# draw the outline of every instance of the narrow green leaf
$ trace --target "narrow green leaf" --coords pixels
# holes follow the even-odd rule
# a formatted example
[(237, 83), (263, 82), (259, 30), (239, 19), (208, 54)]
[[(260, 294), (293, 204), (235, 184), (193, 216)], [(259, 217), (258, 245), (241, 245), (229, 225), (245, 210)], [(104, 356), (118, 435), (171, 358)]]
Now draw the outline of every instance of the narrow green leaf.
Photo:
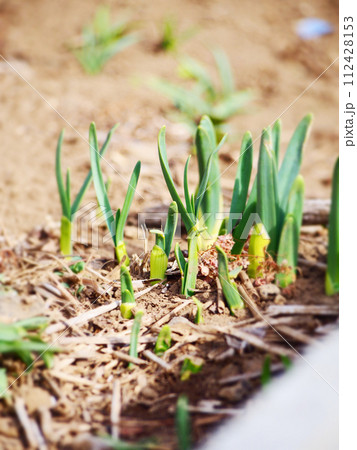
[(203, 315), (202, 317), (203, 306), (201, 302), (195, 297), (193, 296), (192, 298), (196, 305), (197, 309), (197, 311), (195, 317), (195, 324), (199, 324), (203, 323)]
[(3, 398), (9, 398), (10, 396), (10, 392), (8, 391), (8, 387), (9, 385), (5, 368), (0, 368), (0, 399)]
[[(134, 293), (131, 276), (128, 267), (124, 265), (122, 265), (120, 269), (121, 292), (125, 292), (127, 290), (131, 293), (133, 298), (134, 298)], [(122, 298), (123, 303), (125, 303), (125, 300), (124, 302)]]
[(61, 170), (61, 152), (64, 134), (64, 130), (62, 130), (59, 137), (57, 144), (56, 153), (56, 160), (55, 167), (57, 184), (61, 203), (62, 207), (62, 214), (70, 220), (71, 220), (70, 208), (70, 204), (68, 201), (68, 199), (64, 185)]
[(154, 350), (155, 354), (160, 355), (158, 356), (163, 355), (165, 351), (169, 349), (171, 346), (171, 330), (169, 325), (164, 325), (161, 329), (158, 336), (156, 341)]
[(339, 159), (337, 159), (334, 169), (332, 184), (332, 198), (329, 218), (328, 239), (328, 246), (327, 267), (325, 283), (325, 290), (327, 295), (333, 295), (339, 291)]
[(197, 275), (198, 271), (198, 246), (197, 241), (198, 239), (197, 232), (193, 231), (189, 235), (187, 239), (188, 241), (188, 260), (185, 266), (184, 278), (183, 293), (187, 298), (193, 295), (195, 291)]
[(180, 197), (176, 190), (169, 167), (167, 158), (165, 138), (165, 126), (160, 129), (158, 140), (158, 147), (160, 163), (166, 184), (171, 195), (173, 201), (175, 201), (187, 231), (188, 233), (195, 224), (182, 202)]
[(213, 51), (213, 52), (220, 78), (222, 87), (223, 95), (228, 96), (235, 91), (234, 80), (232, 72), (231, 66), (228, 59), (226, 54), (221, 49), (217, 49)]
[(220, 283), (221, 284), (224, 297), (231, 312), (233, 315), (235, 309), (240, 309), (244, 308), (244, 303), (241, 297), (238, 292), (235, 282), (230, 279), (228, 269), (228, 261), (227, 256), (223, 249), (218, 245), (216, 245), (216, 249), (218, 258), (218, 275)]
[(164, 231), (165, 239), (165, 247), (164, 249), (167, 256), (168, 257), (169, 257), (171, 250), (172, 245), (177, 226), (178, 220), (178, 208), (176, 202), (172, 202), (169, 207), (168, 214), (166, 222)]
[(188, 158), (187, 158), (184, 170), (184, 183), (183, 181), (184, 188), (184, 192), (186, 207), (188, 214), (193, 214), (193, 211), (190, 196), (189, 192), (188, 179), (188, 168), (191, 157), (191, 155), (190, 154)]
[[(199, 210), (202, 202), (204, 194), (206, 193), (207, 187), (209, 180), (212, 162), (215, 157), (227, 138), (227, 135), (224, 135), (218, 145), (215, 149), (210, 155), (207, 161), (205, 171), (200, 182), (197, 194), (195, 201), (195, 206), (194, 210), (197, 217), (197, 215)], [(211, 186), (212, 185), (218, 180), (212, 180)], [(210, 210), (206, 212), (211, 212)], [(220, 173), (219, 176), (220, 178)]]
[[(251, 132), (246, 132), (243, 137), (235, 180), (230, 210), (230, 215), (242, 213), (243, 214), (246, 204), (251, 174), (253, 162), (253, 144)], [(238, 220), (230, 217), (229, 224), (230, 227), (229, 232), (236, 226)]]
[(276, 164), (277, 170), (279, 167), (279, 160), (280, 146), (281, 126), (281, 122), (279, 118), (274, 124), (271, 131), (272, 147), (274, 151)]
[(163, 231), (155, 229), (153, 229), (149, 231), (151, 232), (149, 233), (155, 234), (155, 245), (159, 247), (164, 251), (165, 249), (165, 236)]
[(248, 236), (250, 230), (247, 230), (247, 226), (252, 214), (256, 213), (257, 207), (257, 178), (255, 178), (252, 189), (247, 202), (242, 218), (238, 224), (234, 229), (232, 233), (235, 244), (231, 250), (232, 255), (239, 255), (242, 251), (245, 244), (247, 240)]
[(292, 186), (289, 196), (287, 210), (287, 214), (293, 214), (296, 227), (297, 241), (293, 259), (294, 263), (293, 267), (296, 268), (297, 267), (298, 253), (298, 245), (300, 238), (300, 231), (302, 223), (303, 217), (304, 196), (305, 186), (304, 180), (302, 176), (298, 175), (295, 180)]
[(71, 200), (71, 196), (70, 177), (70, 171), (71, 170), (67, 169), (66, 178), (66, 192), (67, 202), (70, 206)]
[(223, 199), (221, 191), (219, 163), (218, 154), (215, 150), (217, 146), (216, 136), (216, 132), (212, 122), (208, 116), (203, 116), (197, 129), (195, 139), (199, 169), (200, 184), (202, 183), (208, 171), (208, 166), (211, 154), (213, 153), (211, 160), (206, 187), (202, 198), (200, 215), (205, 215), (205, 224), (209, 234), (217, 234), (220, 225), (217, 220), (216, 213), (220, 212), (223, 203)]
[(183, 254), (180, 248), (179, 243), (176, 243), (174, 251), (176, 260), (182, 277), (184, 275), (185, 271), (186, 264), (187, 264)]
[(284, 222), (281, 235), (277, 260), (278, 265), (281, 266), (282, 271), (276, 275), (276, 279), (280, 287), (284, 288), (295, 282), (296, 278), (295, 272), (296, 268), (295, 262), (298, 249), (298, 244), (297, 225), (294, 217), (292, 214), (288, 214)]
[(308, 131), (312, 120), (312, 115), (310, 114), (304, 117), (298, 125), (290, 141), (280, 168), (278, 175), (278, 194), (280, 209), (280, 215), (279, 222), (282, 223), (286, 214), (286, 209), (288, 201), (288, 197), (293, 183), (299, 173), (302, 160), (303, 147), (306, 140)]
[(191, 422), (188, 409), (188, 398), (184, 395), (180, 395), (177, 402), (175, 420), (177, 433), (178, 443), (178, 450), (191, 450), (191, 428), (190, 424)]
[(124, 230), (127, 219), (132, 201), (134, 196), (138, 181), (140, 173), (141, 166), (141, 162), (138, 161), (133, 171), (132, 175), (130, 179), (128, 188), (124, 203), (117, 223), (116, 230), (116, 242), (123, 241), (124, 237)]
[[(135, 315), (135, 317), (133, 323), (131, 332), (130, 343), (129, 356), (136, 358), (138, 355), (138, 340), (140, 329), (142, 317), (143, 317), (144, 313), (143, 311), (138, 311)], [(132, 369), (134, 365), (133, 363), (129, 363), (128, 368)]]
[(267, 355), (264, 360), (262, 368), (261, 377), (261, 383), (264, 387), (265, 386), (270, 383), (272, 377), (271, 370), (271, 359), (270, 355)]
[(99, 155), (97, 138), (95, 124), (91, 123), (89, 131), (89, 139), (91, 162), (91, 168), (93, 176), (93, 180), (98, 202), (106, 221), (108, 229), (111, 234), (115, 246), (116, 244), (116, 238), (114, 226), (114, 219), (113, 215), (106, 190), (100, 165), (100, 155)]
[(269, 134), (267, 130), (263, 130), (261, 140), (257, 178), (257, 212), (270, 238), (270, 244), (268, 249), (274, 257), (276, 257), (278, 242), (278, 199), (276, 173), (276, 166), (274, 153), (269, 138)]
[[(87, 175), (74, 201), (71, 208), (71, 216), (73, 216), (77, 211), (81, 203), (85, 193), (87, 190), (92, 180), (92, 170), (90, 170)], [(115, 124), (111, 129), (107, 135), (106, 139), (100, 151), (100, 156), (103, 157), (109, 145), (112, 135), (119, 124)], [(108, 183), (110, 183), (109, 179), (105, 184), (106, 192), (108, 192)]]

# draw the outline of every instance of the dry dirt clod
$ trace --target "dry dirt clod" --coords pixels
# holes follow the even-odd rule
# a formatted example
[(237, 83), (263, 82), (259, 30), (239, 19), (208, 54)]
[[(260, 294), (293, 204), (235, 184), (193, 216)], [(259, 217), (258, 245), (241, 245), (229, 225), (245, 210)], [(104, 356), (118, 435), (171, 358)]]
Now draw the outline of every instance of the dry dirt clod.
[(259, 294), (261, 299), (266, 301), (269, 300), (273, 300), (277, 297), (276, 296), (280, 294), (280, 290), (279, 287), (274, 284), (265, 284), (267, 285), (262, 285), (256, 288)]

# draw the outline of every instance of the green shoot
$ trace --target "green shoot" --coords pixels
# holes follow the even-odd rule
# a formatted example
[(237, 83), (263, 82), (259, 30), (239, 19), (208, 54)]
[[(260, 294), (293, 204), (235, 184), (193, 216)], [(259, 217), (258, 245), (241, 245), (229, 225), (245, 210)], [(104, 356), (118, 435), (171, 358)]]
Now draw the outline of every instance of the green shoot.
[(214, 241), (218, 234), (221, 225), (221, 221), (217, 220), (216, 213), (222, 210), (223, 204), (223, 197), (221, 192), (220, 177), (218, 154), (215, 150), (217, 146), (217, 142), (215, 129), (211, 119), (207, 116), (203, 116), (196, 131), (196, 147), (199, 170), (199, 181), (202, 182), (207, 172), (207, 167), (210, 156), (212, 153), (211, 164), (211, 168), (209, 172), (206, 189), (203, 195), (199, 213), (199, 218), (204, 217), (204, 225), (207, 229), (208, 236)]
[(197, 360), (197, 361), (186, 357), (181, 368), (180, 374), (181, 376), (181, 381), (186, 381), (190, 378), (192, 374), (195, 374), (200, 372), (203, 366), (203, 362), (201, 360)]
[[(66, 178), (66, 183), (64, 183), (61, 166), (61, 153), (64, 134), (64, 130), (61, 131), (57, 144), (55, 169), (58, 188), (62, 209), (60, 245), (60, 249), (62, 254), (67, 256), (72, 254), (72, 243), (71, 239), (72, 229), (72, 223), (75, 215), (79, 208), (85, 193), (90, 185), (92, 178), (92, 171), (90, 170), (71, 206), (70, 177), (70, 172), (68, 168)], [(103, 157), (108, 147), (112, 135), (117, 125), (116, 125), (110, 130), (98, 156)]]
[[(165, 276), (168, 264), (168, 258), (165, 252), (159, 244), (155, 244), (151, 252), (150, 257), (150, 279), (152, 279), (152, 284), (156, 284), (165, 279)], [(159, 230), (154, 230), (156, 233), (156, 238), (160, 232)], [(163, 241), (164, 239), (164, 235), (163, 233), (160, 235)]]
[(234, 85), (232, 70), (226, 54), (221, 50), (217, 50), (213, 52), (217, 72), (219, 77), (220, 85), (216, 86), (208, 70), (197, 60), (187, 57), (182, 59), (179, 68), (180, 75), (190, 83), (192, 87), (171, 83), (165, 80), (157, 79), (151, 80), (150, 86), (170, 99), (179, 112), (179, 119), (187, 124), (192, 131), (196, 130), (196, 125), (203, 115), (208, 115), (213, 121), (220, 136), (225, 130), (225, 123), (228, 119), (237, 114), (242, 112), (252, 97), (248, 91), (237, 91)]
[(0, 368), (0, 399), (4, 398), (8, 398), (10, 397), (10, 393), (8, 391), (8, 381), (7, 377), (6, 370), (5, 368)]
[[(157, 230), (150, 231), (156, 235), (156, 243), (152, 250), (150, 258), (150, 278), (162, 280), (164, 279), (168, 264), (168, 258), (170, 253), (173, 240), (176, 231), (178, 218), (178, 210), (176, 202), (172, 202), (169, 208), (167, 220), (165, 226), (164, 232)], [(158, 281), (153, 281), (153, 284), (160, 282)]]
[(104, 216), (114, 244), (116, 257), (119, 264), (124, 259), (124, 264), (129, 265), (129, 259), (124, 241), (124, 230), (131, 204), (132, 203), (140, 172), (141, 165), (140, 161), (136, 164), (129, 182), (129, 186), (127, 191), (122, 210), (118, 209), (115, 216), (112, 211), (103, 179), (100, 163), (100, 155), (98, 151), (98, 145), (95, 125), (93, 122), (90, 126), (89, 140), (90, 146), (91, 164), (93, 175), (93, 180), (98, 202)]
[(280, 358), (283, 365), (286, 370), (290, 369), (292, 367), (293, 363), (291, 359), (287, 356), (285, 355), (281, 355)]
[(263, 266), (265, 259), (266, 254), (266, 250), (269, 244), (270, 240), (267, 235), (266, 231), (262, 223), (254, 225), (252, 236), (251, 234), (249, 245), (248, 256), (249, 264), (247, 272), (250, 278), (254, 278), (263, 277)]
[(180, 44), (189, 39), (196, 33), (196, 28), (189, 28), (181, 32), (178, 31), (177, 23), (174, 17), (169, 17), (164, 20), (162, 27), (162, 37), (160, 41), (159, 46), (162, 50), (167, 51), (175, 52)]
[(228, 261), (226, 253), (222, 249), (219, 245), (216, 245), (216, 249), (218, 258), (218, 276), (220, 283), (222, 287), (223, 295), (232, 314), (234, 314), (235, 310), (244, 308), (244, 303), (237, 289), (236, 282), (232, 281), (229, 275), (228, 266)]
[(271, 359), (270, 355), (267, 355), (264, 360), (262, 368), (261, 377), (261, 383), (264, 387), (265, 386), (270, 383), (272, 377), (271, 370)]
[[(159, 158), (165, 181), (172, 198), (172, 200), (176, 202), (178, 210), (181, 215), (184, 224), (188, 234), (195, 232), (201, 235), (203, 230), (201, 225), (200, 218), (202, 215), (201, 207), (203, 199), (209, 180), (212, 163), (213, 159), (225, 141), (225, 137), (223, 137), (219, 144), (211, 153), (208, 158), (205, 171), (201, 178), (199, 186), (195, 194), (190, 195), (188, 185), (188, 167), (190, 156), (187, 160), (184, 173), (184, 185), (185, 201), (186, 205), (183, 203), (176, 189), (168, 163), (165, 139), (165, 126), (160, 131), (158, 141)], [(205, 249), (210, 242), (210, 241), (199, 236), (198, 244), (200, 249)]]
[(178, 443), (178, 450), (189, 450), (191, 447), (191, 431), (190, 422), (191, 424), (188, 408), (188, 398), (184, 395), (180, 395), (177, 401), (176, 409), (176, 413), (175, 420), (177, 433)]
[(203, 323), (203, 314), (202, 316), (203, 307), (202, 303), (195, 297), (192, 297), (192, 298), (196, 305), (197, 309), (195, 317), (195, 324), (199, 324)]
[(53, 354), (59, 351), (59, 349), (48, 344), (41, 339), (41, 333), (48, 324), (48, 319), (44, 317), (35, 317), (33, 318), (20, 321), (10, 324), (0, 324), (0, 355), (9, 353), (18, 356), (26, 365), (29, 369), (31, 367), (34, 361), (34, 354), (40, 354), (47, 368), (53, 367)]
[(332, 295), (339, 292), (339, 159), (337, 159), (334, 169), (332, 184), (332, 199), (329, 219), (328, 240), (328, 245), (327, 268), (325, 282), (325, 290), (327, 295)]
[(72, 49), (74, 54), (85, 71), (90, 74), (96, 74), (100, 72), (108, 61), (115, 55), (138, 41), (138, 35), (133, 33), (129, 33), (129, 24), (125, 21), (114, 24), (111, 23), (110, 12), (109, 8), (105, 7), (98, 8), (94, 18), (93, 23), (83, 28), (82, 37), (82, 45)]
[(229, 226), (228, 230), (230, 233), (237, 224), (238, 220), (233, 216), (237, 214), (243, 214), (246, 206), (253, 162), (253, 144), (251, 132), (246, 132), (243, 137), (235, 180), (230, 210), (230, 219), (228, 224)]
[[(290, 141), (280, 168), (279, 163), (281, 122), (277, 121), (272, 128), (262, 132), (257, 176), (243, 214), (242, 219), (233, 231), (233, 236), (235, 243), (231, 254), (238, 254), (242, 251), (246, 238), (245, 234), (249, 225), (251, 213), (257, 213), (261, 222), (268, 234), (270, 240), (268, 251), (278, 263), (286, 267), (277, 278), (281, 286), (287, 286), (295, 280), (298, 246), (302, 216), (304, 189), (304, 183), (302, 177), (298, 175), (301, 166), (302, 152), (312, 118), (310, 114), (303, 118), (297, 127)], [(262, 271), (256, 270), (262, 261), (264, 243), (259, 241), (254, 233), (248, 255), (251, 259), (250, 276), (262, 276)], [(252, 262), (255, 257), (258, 263)]]
[(295, 282), (296, 278), (296, 272), (298, 256), (298, 250), (300, 231), (303, 215), (304, 187), (304, 181), (302, 176), (298, 175), (293, 185), (289, 196), (287, 214), (283, 226), (280, 237), (277, 260), (277, 262), (283, 270), (277, 274), (276, 279), (280, 286), (283, 288)]
[(187, 263), (177, 242), (175, 249), (175, 255), (176, 259), (181, 275), (181, 294), (187, 297), (194, 295), (195, 289), (198, 270), (198, 234), (195, 230), (187, 237), (188, 243), (188, 258)]
[(135, 305), (135, 300), (132, 282), (131, 276), (128, 267), (123, 263), (120, 268), (121, 295), (121, 304), (120, 309), (123, 319), (130, 319), (132, 316), (132, 309)]
[(165, 351), (169, 349), (171, 346), (171, 330), (169, 326), (170, 325), (164, 325), (161, 329), (157, 338), (155, 345), (154, 352), (159, 356), (163, 355)]
[[(129, 355), (136, 358), (138, 355), (138, 340), (140, 329), (141, 324), (141, 320), (144, 314), (143, 311), (138, 311), (135, 315), (134, 321), (133, 322), (130, 340), (130, 344)], [(128, 368), (132, 369), (134, 365), (133, 363), (129, 363)]]

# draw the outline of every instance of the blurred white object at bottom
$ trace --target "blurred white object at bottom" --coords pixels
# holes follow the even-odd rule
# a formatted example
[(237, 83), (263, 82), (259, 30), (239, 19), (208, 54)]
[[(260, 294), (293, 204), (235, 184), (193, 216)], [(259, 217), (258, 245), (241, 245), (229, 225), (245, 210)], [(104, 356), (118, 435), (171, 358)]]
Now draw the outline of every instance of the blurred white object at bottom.
[(332, 333), (327, 337), (313, 345), (303, 354), (303, 358), (298, 358), (291, 369), (282, 376), (274, 380), (260, 393), (251, 402), (244, 413), (227, 421), (201, 446), (201, 450), (297, 450), (334, 450), (338, 448), (338, 331)]

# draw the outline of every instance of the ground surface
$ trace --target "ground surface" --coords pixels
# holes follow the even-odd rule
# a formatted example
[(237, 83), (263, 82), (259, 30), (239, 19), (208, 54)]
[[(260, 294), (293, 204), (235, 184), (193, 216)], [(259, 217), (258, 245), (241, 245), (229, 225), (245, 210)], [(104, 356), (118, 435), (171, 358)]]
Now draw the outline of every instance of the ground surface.
[[(212, 62), (208, 49), (219, 45), (230, 56), (238, 88), (249, 88), (256, 94), (247, 114), (233, 118), (231, 130), (239, 139), (226, 145), (222, 152), (230, 156), (221, 162), (224, 169), (238, 156), (240, 137), (248, 128), (257, 139), (261, 130), (282, 114), (283, 126), (282, 144), (284, 148), (299, 119), (308, 112), (314, 113), (315, 120), (305, 153), (302, 172), (306, 179), (308, 197), (329, 197), (332, 167), (338, 151), (338, 68), (336, 63), (329, 69), (303, 94), (305, 90), (338, 56), (338, 32), (304, 43), (296, 37), (295, 28), (297, 20), (307, 16), (321, 17), (330, 21), (337, 31), (338, 21), (338, 3), (332, 0), (290, 1), (263, 0), (257, 3), (246, 0), (204, 1), (144, 2), (111, 2), (114, 18), (125, 16), (134, 21), (144, 37), (141, 42), (113, 58), (99, 76), (86, 76), (66, 46), (80, 34), (82, 26), (90, 20), (100, 2), (91, 0), (78, 2), (64, 0), (57, 2), (36, 1), (24, 2), (16, 1), (0, 1), (0, 53), (11, 63), (18, 74), (4, 62), (0, 60), (0, 131), (1, 141), (0, 164), (0, 225), (15, 234), (45, 221), (47, 214), (59, 220), (60, 212), (54, 175), (54, 154), (57, 137), (61, 129), (65, 127), (64, 162), (72, 167), (74, 186), (79, 184), (87, 169), (89, 156), (87, 138), (89, 123), (94, 120), (102, 134), (117, 122), (121, 123), (107, 159), (121, 177), (108, 167), (107, 172), (113, 179), (112, 197), (115, 206), (122, 202), (122, 189), (137, 159), (142, 159), (143, 168), (134, 208), (136, 212), (170, 199), (162, 186), (156, 147), (158, 129), (168, 121), (164, 118), (171, 103), (145, 86), (145, 80), (154, 74), (176, 80), (176, 62), (174, 56), (153, 51), (160, 35), (157, 27), (168, 14), (176, 15), (182, 29), (195, 25), (199, 29), (196, 35), (179, 50), (208, 63)], [(168, 124), (169, 154), (178, 164), (178, 174), (189, 149), (188, 135), (177, 125)], [(236, 167), (235, 163), (223, 176), (223, 186), (231, 191)], [(43, 100), (28, 84), (39, 91)], [(82, 138), (65, 121), (81, 134)], [(87, 198), (93, 198), (93, 190)]]

